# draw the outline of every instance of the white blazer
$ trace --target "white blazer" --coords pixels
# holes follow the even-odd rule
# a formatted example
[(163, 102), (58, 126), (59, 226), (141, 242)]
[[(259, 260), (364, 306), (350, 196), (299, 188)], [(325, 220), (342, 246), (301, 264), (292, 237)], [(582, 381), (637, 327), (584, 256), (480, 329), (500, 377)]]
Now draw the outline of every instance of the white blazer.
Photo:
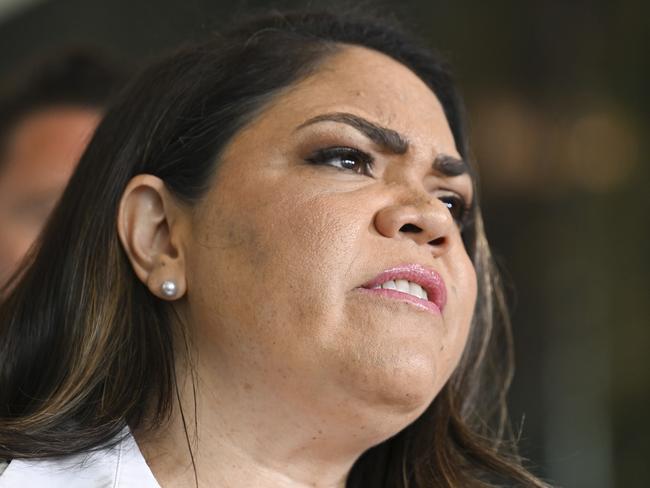
[(151, 472), (132, 435), (130, 433), (114, 448), (56, 458), (24, 460), (18, 459), (11, 461), (4, 471), (0, 467), (0, 488), (161, 488)]

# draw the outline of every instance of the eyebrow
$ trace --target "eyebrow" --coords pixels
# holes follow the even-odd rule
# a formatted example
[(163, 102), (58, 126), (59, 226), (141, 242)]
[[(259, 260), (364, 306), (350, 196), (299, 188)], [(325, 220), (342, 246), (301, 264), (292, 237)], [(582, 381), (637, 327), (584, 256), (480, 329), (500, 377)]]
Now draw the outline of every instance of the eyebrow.
[(470, 168), (466, 161), (446, 154), (438, 154), (435, 159), (432, 166), (434, 170), (446, 176), (450, 177), (459, 176), (465, 174), (471, 174)]
[[(380, 126), (368, 120), (354, 114), (343, 112), (321, 114), (309, 119), (298, 126), (296, 131), (312, 124), (328, 121), (342, 123), (349, 125), (366, 135), (370, 140), (384, 149), (396, 154), (401, 155), (405, 154), (409, 148), (409, 143), (407, 138), (396, 131), (385, 127)], [(470, 173), (469, 167), (466, 161), (446, 154), (438, 154), (434, 160), (432, 167), (435, 171), (449, 177), (458, 176), (466, 173)]]

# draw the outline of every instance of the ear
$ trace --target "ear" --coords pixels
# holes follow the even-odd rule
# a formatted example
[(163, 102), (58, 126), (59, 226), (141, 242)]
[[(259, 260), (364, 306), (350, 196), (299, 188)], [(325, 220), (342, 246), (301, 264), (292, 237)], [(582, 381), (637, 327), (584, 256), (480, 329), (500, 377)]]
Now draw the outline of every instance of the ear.
[[(187, 233), (188, 219), (186, 213), (166, 188), (162, 180), (152, 175), (142, 174), (134, 177), (128, 184), (121, 198), (117, 219), (118, 234), (135, 273), (154, 295), (166, 300), (174, 300), (183, 296), (186, 291), (185, 266), (183, 240)], [(174, 282), (175, 288), (171, 294), (167, 282)], [(162, 288), (166, 282), (167, 294)]]

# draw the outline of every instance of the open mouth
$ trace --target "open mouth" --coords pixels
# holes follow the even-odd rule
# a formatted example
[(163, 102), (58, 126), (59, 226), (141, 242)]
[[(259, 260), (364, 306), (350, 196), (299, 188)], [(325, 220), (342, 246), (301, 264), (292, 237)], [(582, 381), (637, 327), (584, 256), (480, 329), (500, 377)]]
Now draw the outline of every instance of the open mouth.
[(428, 300), (428, 295), (422, 286), (417, 283), (410, 281), (402, 279), (398, 279), (396, 280), (389, 280), (379, 285), (374, 286), (370, 289), (389, 289), (396, 290), (402, 293), (406, 293), (416, 297), (424, 300)]
[(443, 279), (436, 271), (418, 264), (407, 264), (391, 268), (381, 273), (358, 289), (364, 292), (408, 302), (435, 314), (441, 314), (446, 302), (446, 289)]

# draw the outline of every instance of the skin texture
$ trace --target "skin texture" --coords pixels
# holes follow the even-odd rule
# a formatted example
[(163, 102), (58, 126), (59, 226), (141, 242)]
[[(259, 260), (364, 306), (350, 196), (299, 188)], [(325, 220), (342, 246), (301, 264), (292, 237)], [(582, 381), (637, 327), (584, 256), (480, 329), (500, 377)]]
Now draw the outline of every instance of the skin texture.
[(95, 110), (70, 107), (52, 107), (31, 113), (21, 119), (8, 136), (7, 147), (0, 169), (0, 265), (0, 286), (7, 280), (38, 235), (47, 218), (60, 196), (99, 120), (99, 113)]
[[(324, 63), (317, 73), (283, 93), (228, 144), (211, 188), (201, 203), (191, 209), (179, 204), (153, 175), (140, 175), (132, 180), (123, 196), (118, 225), (120, 235), (137, 275), (161, 300), (160, 284), (171, 278), (178, 284), (178, 294), (171, 299), (192, 334), (198, 390), (198, 435), (193, 438), (200, 486), (342, 487), (353, 463), (365, 450), (400, 431), (421, 414), (446, 382), (458, 362), (466, 342), (476, 298), (476, 275), (456, 224), (440, 197), (456, 194), (471, 202), (472, 185), (469, 175), (445, 177), (431, 169), (435, 158), (443, 154), (460, 157), (437, 97), (411, 71), (385, 55), (361, 47), (347, 47)], [(390, 267), (416, 262), (435, 269), (445, 281), (449, 298), (442, 314), (433, 314), (402, 301), (360, 293), (357, 288)], [(195, 486), (182, 426), (177, 414), (168, 429), (151, 436), (135, 435), (161, 486)], [(398, 155), (385, 151), (350, 125), (328, 121), (297, 128), (311, 117), (334, 112), (348, 112), (403, 134), (410, 143), (408, 152)], [(320, 166), (306, 162), (317, 150), (333, 146), (356, 147), (376, 159), (372, 176), (335, 168), (340, 159)], [(184, 380), (181, 395), (189, 425), (193, 425), (190, 379)], [(406, 224), (417, 225), (422, 232), (409, 232)]]

